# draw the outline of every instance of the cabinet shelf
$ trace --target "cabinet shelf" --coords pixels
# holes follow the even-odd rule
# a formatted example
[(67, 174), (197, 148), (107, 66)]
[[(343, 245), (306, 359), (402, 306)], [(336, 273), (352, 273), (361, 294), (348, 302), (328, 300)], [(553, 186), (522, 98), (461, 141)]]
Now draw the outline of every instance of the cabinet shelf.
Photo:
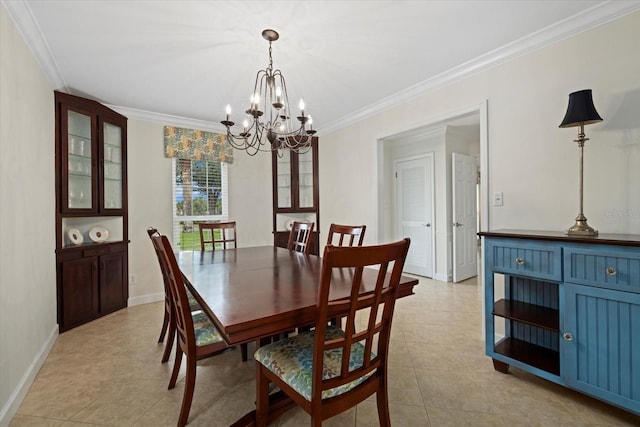
[(515, 360), (517, 360), (534, 367), (556, 375), (560, 375), (560, 361), (559, 352), (520, 340), (511, 338), (506, 338), (495, 345), (495, 352)]
[(83, 179), (90, 179), (93, 177), (90, 175), (85, 173), (77, 172), (69, 172), (68, 175), (70, 177), (78, 178)]
[(550, 331), (559, 332), (559, 311), (554, 309), (518, 301), (502, 299), (494, 303), (493, 315), (516, 321), (536, 327), (542, 328)]

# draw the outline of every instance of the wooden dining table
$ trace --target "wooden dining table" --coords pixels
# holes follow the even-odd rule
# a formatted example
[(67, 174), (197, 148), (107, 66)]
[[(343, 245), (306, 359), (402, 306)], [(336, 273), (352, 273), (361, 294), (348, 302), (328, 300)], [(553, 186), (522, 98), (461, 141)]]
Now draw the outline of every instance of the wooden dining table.
[[(211, 251), (178, 252), (177, 259), (179, 266), (187, 280), (187, 284), (204, 311), (212, 320), (230, 346), (269, 337), (315, 323), (317, 315), (316, 307), (322, 262), (322, 258), (272, 246), (263, 246)], [(329, 300), (337, 300), (349, 297), (353, 269), (335, 269), (333, 274)], [(374, 269), (365, 269), (361, 285), (361, 294), (372, 292), (378, 272)], [(412, 295), (414, 286), (418, 284), (418, 279), (402, 275), (400, 283), (398, 298)], [(253, 425), (255, 410), (241, 419), (236, 425)], [(270, 405), (270, 410), (277, 410), (280, 405)]]

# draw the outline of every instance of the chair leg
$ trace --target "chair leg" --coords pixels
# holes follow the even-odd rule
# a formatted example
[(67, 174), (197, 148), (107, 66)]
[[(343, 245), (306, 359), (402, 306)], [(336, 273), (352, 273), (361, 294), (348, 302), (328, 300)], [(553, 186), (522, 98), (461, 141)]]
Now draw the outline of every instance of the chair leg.
[(184, 427), (187, 423), (194, 393), (196, 376), (196, 360), (192, 357), (187, 357), (187, 363), (184, 394), (181, 409), (178, 421), (178, 427)]
[(376, 399), (379, 419), (380, 427), (391, 427), (389, 408), (388, 403), (388, 394), (386, 380), (386, 375), (376, 394)]
[(262, 374), (262, 369), (265, 369), (262, 364), (256, 363), (257, 372), (256, 373), (256, 427), (263, 427), (267, 426), (269, 398), (269, 380)]
[(166, 330), (167, 332), (167, 327), (169, 323), (169, 313), (165, 308), (163, 323), (160, 335), (158, 340), (158, 344), (164, 341)]
[(181, 348), (180, 347), (179, 342), (176, 347), (176, 353), (175, 357), (174, 366), (168, 389), (173, 389), (175, 386), (180, 368), (183, 353)]
[(243, 362), (246, 362), (248, 359), (248, 345), (247, 343), (243, 343), (242, 345), (241, 343), (241, 357)]
[(176, 338), (176, 326), (174, 318), (170, 317), (169, 321), (168, 334), (167, 341), (165, 345), (165, 349), (160, 363), (165, 363), (168, 361), (174, 342)]

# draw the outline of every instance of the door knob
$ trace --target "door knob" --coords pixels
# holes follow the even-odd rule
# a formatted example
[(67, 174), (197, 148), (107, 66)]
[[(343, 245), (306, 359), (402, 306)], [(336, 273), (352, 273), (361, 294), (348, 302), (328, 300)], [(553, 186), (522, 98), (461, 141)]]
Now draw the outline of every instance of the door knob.
[(567, 332), (566, 331), (563, 335), (563, 338), (567, 341), (572, 341), (573, 339), (573, 337), (571, 333)]

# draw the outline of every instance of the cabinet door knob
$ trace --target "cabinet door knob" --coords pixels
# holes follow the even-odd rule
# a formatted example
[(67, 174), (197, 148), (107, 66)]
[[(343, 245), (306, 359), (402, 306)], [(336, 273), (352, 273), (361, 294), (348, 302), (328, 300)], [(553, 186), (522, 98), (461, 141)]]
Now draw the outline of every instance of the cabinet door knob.
[(566, 332), (564, 333), (563, 334), (563, 338), (567, 341), (572, 341), (573, 339), (572, 333)]
[(431, 227), (431, 223), (426, 223), (422, 225), (425, 227)]
[(523, 265), (525, 261), (524, 260), (523, 258), (517, 257), (515, 261), (517, 265)]
[(453, 223), (454, 228), (455, 227), (460, 227), (464, 225), (460, 223), (458, 223), (457, 221)]
[(610, 276), (612, 276), (616, 275), (617, 272), (615, 268), (611, 267), (607, 267), (606, 270), (606, 274)]

